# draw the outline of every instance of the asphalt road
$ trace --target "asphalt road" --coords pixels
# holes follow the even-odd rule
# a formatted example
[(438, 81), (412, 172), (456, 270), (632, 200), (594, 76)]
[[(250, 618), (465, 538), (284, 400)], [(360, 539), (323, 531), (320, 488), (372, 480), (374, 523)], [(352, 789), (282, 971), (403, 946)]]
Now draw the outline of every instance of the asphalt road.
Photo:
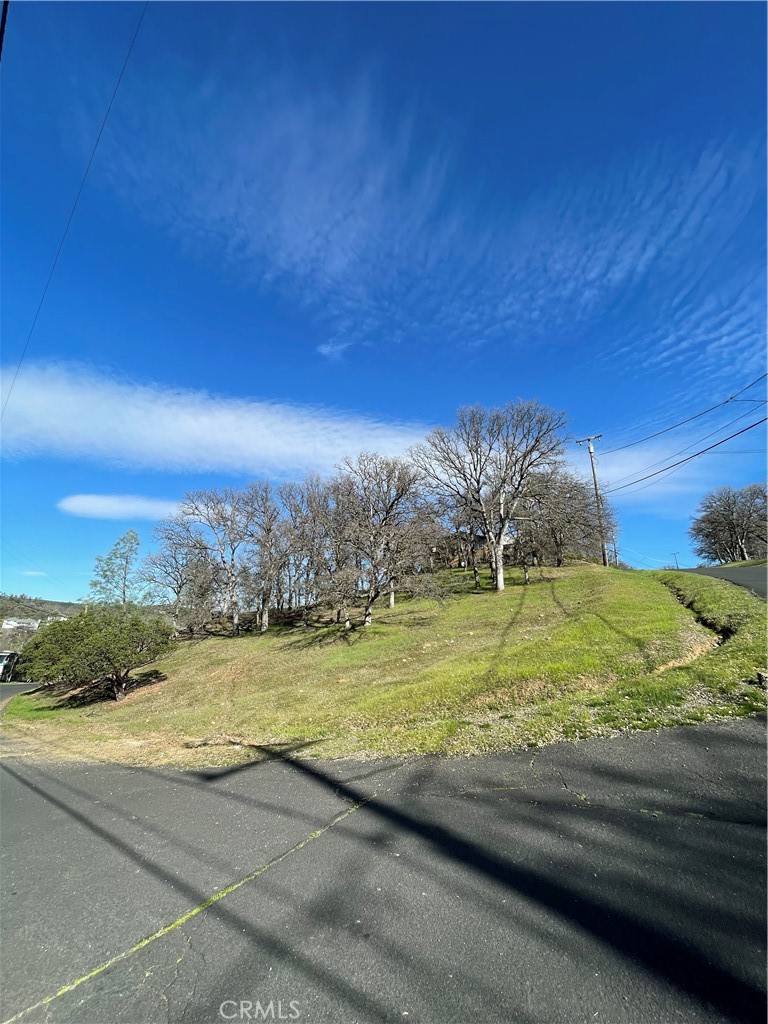
[(3, 703), (12, 697), (35, 688), (35, 684), (23, 683), (2, 683), (0, 686), (0, 703)]
[(90, 1024), (214, 1024), (223, 1020), (292, 1019), (307, 1022), (476, 1022), (652, 1024), (765, 1021), (765, 720), (745, 719), (489, 757), (358, 763), (300, 760), (296, 754), (230, 771), (193, 773), (110, 766), (31, 763), (19, 747), (7, 747), (0, 768), (2, 791), (3, 1020)]
[(767, 598), (768, 567), (763, 566), (719, 567), (697, 568), (689, 571), (727, 580), (752, 591), (763, 598)]

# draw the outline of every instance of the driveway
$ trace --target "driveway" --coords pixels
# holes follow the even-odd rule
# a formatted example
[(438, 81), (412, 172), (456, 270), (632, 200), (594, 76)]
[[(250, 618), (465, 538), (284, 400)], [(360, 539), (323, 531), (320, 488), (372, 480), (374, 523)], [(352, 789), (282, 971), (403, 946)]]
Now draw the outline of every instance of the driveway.
[(199, 772), (32, 762), (9, 749), (2, 762), (3, 1020), (140, 1024), (292, 1019), (304, 1022), (518, 1022), (522, 1024), (765, 1021), (765, 719), (743, 719), (489, 757), (356, 763), (309, 761), (296, 749), (239, 769)]
[(766, 599), (767, 594), (768, 572), (766, 565), (757, 565), (755, 566), (715, 567), (699, 568), (685, 571), (690, 571), (726, 580), (748, 589)]

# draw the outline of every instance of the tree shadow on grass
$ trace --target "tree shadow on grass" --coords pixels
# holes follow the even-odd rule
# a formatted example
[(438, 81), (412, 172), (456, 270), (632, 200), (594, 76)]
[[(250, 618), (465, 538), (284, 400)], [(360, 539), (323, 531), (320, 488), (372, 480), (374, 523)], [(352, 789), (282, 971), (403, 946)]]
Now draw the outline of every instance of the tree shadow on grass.
[[(593, 609), (589, 609), (586, 613), (601, 621), (608, 629), (634, 647), (637, 655), (641, 661), (645, 670), (650, 671), (656, 667), (656, 662), (652, 655), (647, 649), (642, 639), (623, 629), (603, 614)], [(562, 612), (566, 619), (574, 617), (574, 611), (566, 606), (557, 594), (554, 580), (550, 585), (552, 600)]]
[(352, 646), (360, 641), (364, 634), (363, 628), (354, 626), (347, 630), (341, 622), (331, 624), (311, 624), (306, 627), (292, 631), (292, 636), (283, 640), (281, 646), (283, 650), (310, 650), (316, 648), (328, 647), (341, 643)]
[[(107, 701), (114, 701), (115, 693), (112, 681), (108, 679), (100, 679), (74, 689), (70, 687), (64, 692), (53, 707), (64, 709), (80, 708)], [(152, 669), (132, 675), (129, 679), (126, 696), (129, 696), (136, 691), (163, 681), (167, 678), (165, 674), (156, 669)]]
[(504, 625), (500, 639), (486, 671), (485, 676), (487, 682), (497, 681), (496, 676), (500, 665), (504, 657), (504, 652), (509, 642), (510, 636), (523, 611), (526, 602), (528, 591), (524, 585), (519, 594), (518, 602), (506, 624)]

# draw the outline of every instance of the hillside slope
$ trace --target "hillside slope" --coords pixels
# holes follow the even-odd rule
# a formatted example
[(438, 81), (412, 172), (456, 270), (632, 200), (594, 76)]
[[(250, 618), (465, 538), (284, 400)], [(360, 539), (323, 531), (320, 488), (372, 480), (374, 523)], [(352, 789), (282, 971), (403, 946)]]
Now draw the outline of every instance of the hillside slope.
[[(452, 578), (456, 592), (444, 602), (404, 601), (393, 609), (379, 609), (373, 626), (345, 635), (336, 625), (271, 629), (267, 635), (209, 639), (184, 645), (153, 668), (166, 678), (142, 685), (143, 679), (124, 702), (69, 707), (48, 695), (17, 698), (7, 712), (4, 727), (32, 738), (59, 755), (140, 763), (213, 764), (253, 757), (249, 744), (306, 743), (305, 753), (320, 756), (421, 753), (472, 753), (710, 717), (717, 714), (746, 713), (765, 707), (764, 693), (747, 681), (766, 660), (752, 640), (723, 674), (712, 669), (718, 637), (699, 622), (661, 581), (650, 574), (585, 566), (534, 573), (527, 588), (513, 571), (506, 592), (471, 591), (471, 578), (457, 572)], [(680, 573), (683, 581), (695, 579), (697, 587), (724, 586), (717, 581)], [(738, 600), (755, 601), (744, 592)]]
[(9, 618), (13, 617), (45, 619), (49, 616), (71, 616), (76, 614), (82, 609), (83, 605), (78, 603), (53, 601), (40, 598), (30, 597), (26, 595), (0, 594), (0, 618)]
[[(84, 606), (71, 602), (51, 601), (26, 595), (0, 594), (0, 620), (7, 620), (16, 618), (25, 619), (38, 619), (44, 621), (50, 617), (64, 616), (69, 617), (77, 614)], [(21, 651), (25, 645), (35, 634), (33, 630), (22, 628), (9, 628), (0, 630), (0, 647), (4, 650)]]

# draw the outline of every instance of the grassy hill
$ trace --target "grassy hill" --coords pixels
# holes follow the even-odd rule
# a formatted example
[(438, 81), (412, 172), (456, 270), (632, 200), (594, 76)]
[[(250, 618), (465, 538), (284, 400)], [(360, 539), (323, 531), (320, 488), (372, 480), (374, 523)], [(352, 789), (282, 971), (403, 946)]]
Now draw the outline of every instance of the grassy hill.
[(704, 568), (717, 568), (742, 567), (763, 566), (767, 564), (768, 560), (764, 558), (759, 559), (753, 559), (745, 561), (741, 561), (726, 563), (717, 563), (704, 566)]
[[(645, 573), (581, 566), (533, 573), (528, 587), (510, 570), (506, 592), (472, 592), (471, 575), (452, 574), (453, 594), (442, 603), (414, 600), (379, 610), (372, 626), (346, 635), (334, 624), (271, 629), (267, 635), (208, 639), (182, 645), (153, 669), (165, 678), (152, 683), (146, 675), (124, 701), (77, 706), (47, 694), (14, 699), (2, 726), (60, 756), (135, 763), (192, 765), (233, 763), (254, 757), (253, 744), (307, 744), (303, 752), (319, 756), (477, 753), (612, 732), (758, 711), (765, 707), (765, 692), (755, 685), (758, 669), (765, 669), (764, 603), (722, 581), (683, 573)], [(708, 627), (696, 620), (695, 609), (702, 608)]]
[(24, 595), (0, 594), (0, 619), (15, 617), (44, 619), (49, 616), (71, 616), (77, 614), (83, 606), (79, 603), (51, 601)]

